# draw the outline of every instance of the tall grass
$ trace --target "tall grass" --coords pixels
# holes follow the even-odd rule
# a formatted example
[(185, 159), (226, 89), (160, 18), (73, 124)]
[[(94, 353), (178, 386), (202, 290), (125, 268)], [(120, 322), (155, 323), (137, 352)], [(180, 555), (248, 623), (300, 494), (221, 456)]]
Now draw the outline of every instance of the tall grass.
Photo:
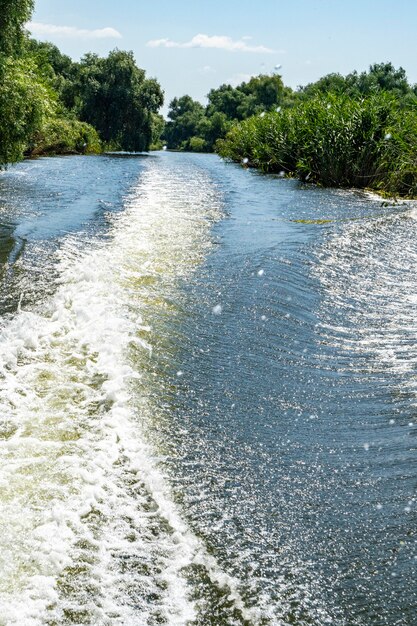
[(217, 150), (222, 157), (238, 162), (248, 159), (250, 166), (261, 168), (266, 171), (278, 171), (326, 186), (368, 188), (396, 195), (411, 197), (417, 196), (417, 107), (412, 102), (407, 107), (393, 96), (385, 92), (359, 100), (332, 94), (317, 97), (297, 103), (294, 107), (248, 119), (233, 127), (224, 140), (218, 141)]

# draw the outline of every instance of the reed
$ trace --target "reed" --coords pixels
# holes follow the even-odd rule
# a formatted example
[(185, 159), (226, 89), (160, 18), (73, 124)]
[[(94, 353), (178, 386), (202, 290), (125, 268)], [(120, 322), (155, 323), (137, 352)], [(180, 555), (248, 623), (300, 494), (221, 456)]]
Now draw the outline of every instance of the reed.
[(217, 142), (217, 151), (222, 157), (237, 162), (245, 161), (250, 166), (273, 172), (280, 172), (325, 186), (367, 188), (395, 195), (417, 197), (417, 111), (414, 99), (404, 107), (404, 102), (389, 93), (379, 93), (362, 99), (354, 99), (345, 95), (330, 94), (317, 96), (308, 100), (299, 102), (291, 108), (250, 118), (234, 126), (224, 139)]

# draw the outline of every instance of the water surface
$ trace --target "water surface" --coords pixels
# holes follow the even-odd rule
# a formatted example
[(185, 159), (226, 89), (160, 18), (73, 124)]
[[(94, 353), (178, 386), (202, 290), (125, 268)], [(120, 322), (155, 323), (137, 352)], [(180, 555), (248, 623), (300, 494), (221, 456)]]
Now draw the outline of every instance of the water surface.
[(281, 624), (410, 626), (416, 624), (416, 491), (416, 314), (417, 216), (412, 204), (389, 204), (355, 191), (324, 190), (225, 164), (214, 156), (158, 153), (145, 158), (69, 157), (26, 162), (0, 175), (0, 447), (2, 458), (0, 474), (0, 624), (163, 624), (234, 625)]

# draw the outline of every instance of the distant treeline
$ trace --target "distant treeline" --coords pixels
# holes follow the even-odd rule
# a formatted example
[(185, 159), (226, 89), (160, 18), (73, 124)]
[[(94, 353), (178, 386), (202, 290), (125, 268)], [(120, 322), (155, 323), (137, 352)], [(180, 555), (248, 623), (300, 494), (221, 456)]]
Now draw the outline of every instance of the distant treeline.
[(368, 188), (391, 194), (412, 197), (417, 197), (417, 88), (409, 84), (403, 68), (395, 69), (390, 63), (374, 64), (368, 72), (359, 73), (354, 72), (345, 77), (338, 74), (331, 74), (295, 92), (278, 109), (266, 111), (233, 125), (225, 137), (216, 143), (218, 154), (228, 159), (255, 167), (327, 186)]
[(0, 168), (27, 155), (70, 153), (91, 153), (107, 150), (141, 151), (161, 147), (163, 142), (171, 149), (204, 152), (216, 151), (226, 159), (324, 185), (369, 188), (410, 197), (417, 197), (417, 86), (410, 85), (403, 68), (395, 69), (391, 63), (374, 64), (366, 73), (328, 74), (316, 82), (294, 90), (284, 85), (281, 76), (276, 73), (254, 77), (236, 87), (224, 85), (209, 92), (207, 107), (187, 95), (171, 100), (167, 123), (158, 112), (163, 103), (163, 93), (156, 79), (146, 78), (145, 71), (137, 67), (132, 53), (115, 50), (105, 58), (89, 53), (76, 63), (55, 46), (30, 39), (24, 28), (32, 13), (34, 0), (0, 0)]
[(173, 99), (170, 104), (168, 115), (169, 120), (164, 127), (163, 139), (170, 149), (204, 152), (212, 152), (218, 139), (223, 138), (235, 123), (265, 111), (272, 110), (282, 104), (290, 104), (292, 97), (292, 90), (284, 86), (281, 77), (276, 74), (271, 76), (261, 75), (243, 83), (237, 87), (225, 84), (216, 89), (212, 89), (208, 95), (208, 104), (205, 108), (200, 102), (194, 100), (188, 95)]
[(56, 46), (31, 40), (23, 28), (33, 11), (33, 0), (1, 0), (0, 25), (0, 166), (19, 160), (24, 154), (85, 153), (97, 152), (103, 149), (138, 151), (149, 149), (152, 143), (159, 140), (164, 122), (158, 112), (163, 103), (163, 93), (156, 79), (147, 79), (144, 71), (136, 66), (132, 53), (115, 50), (105, 58), (89, 53), (78, 63), (63, 55)]

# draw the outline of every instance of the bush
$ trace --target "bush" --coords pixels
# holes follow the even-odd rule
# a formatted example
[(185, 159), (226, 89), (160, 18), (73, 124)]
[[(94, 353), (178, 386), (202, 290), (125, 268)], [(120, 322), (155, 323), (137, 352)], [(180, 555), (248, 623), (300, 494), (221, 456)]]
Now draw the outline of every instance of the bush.
[(290, 109), (250, 118), (233, 127), (224, 140), (217, 142), (217, 151), (222, 156), (236, 162), (248, 159), (249, 165), (269, 171), (283, 171), (300, 178), (326, 186), (369, 188), (410, 197), (417, 195), (417, 113), (413, 102), (407, 107), (392, 94), (382, 93), (359, 100), (340, 95), (318, 96), (306, 101), (302, 101)]
[(194, 136), (190, 138), (189, 143), (189, 150), (193, 152), (204, 152), (205, 150), (205, 145), (206, 143), (204, 139), (200, 137)]
[(8, 163), (12, 163), (21, 159), (29, 136), (41, 125), (45, 116), (50, 115), (53, 107), (53, 103), (47, 88), (40, 82), (36, 73), (36, 66), (28, 60), (16, 60), (0, 56), (0, 168)]
[(27, 153), (33, 156), (43, 154), (97, 153), (101, 151), (101, 146), (97, 131), (93, 127), (88, 124), (74, 119), (70, 119), (55, 117), (43, 123), (40, 129), (35, 132), (27, 149)]

